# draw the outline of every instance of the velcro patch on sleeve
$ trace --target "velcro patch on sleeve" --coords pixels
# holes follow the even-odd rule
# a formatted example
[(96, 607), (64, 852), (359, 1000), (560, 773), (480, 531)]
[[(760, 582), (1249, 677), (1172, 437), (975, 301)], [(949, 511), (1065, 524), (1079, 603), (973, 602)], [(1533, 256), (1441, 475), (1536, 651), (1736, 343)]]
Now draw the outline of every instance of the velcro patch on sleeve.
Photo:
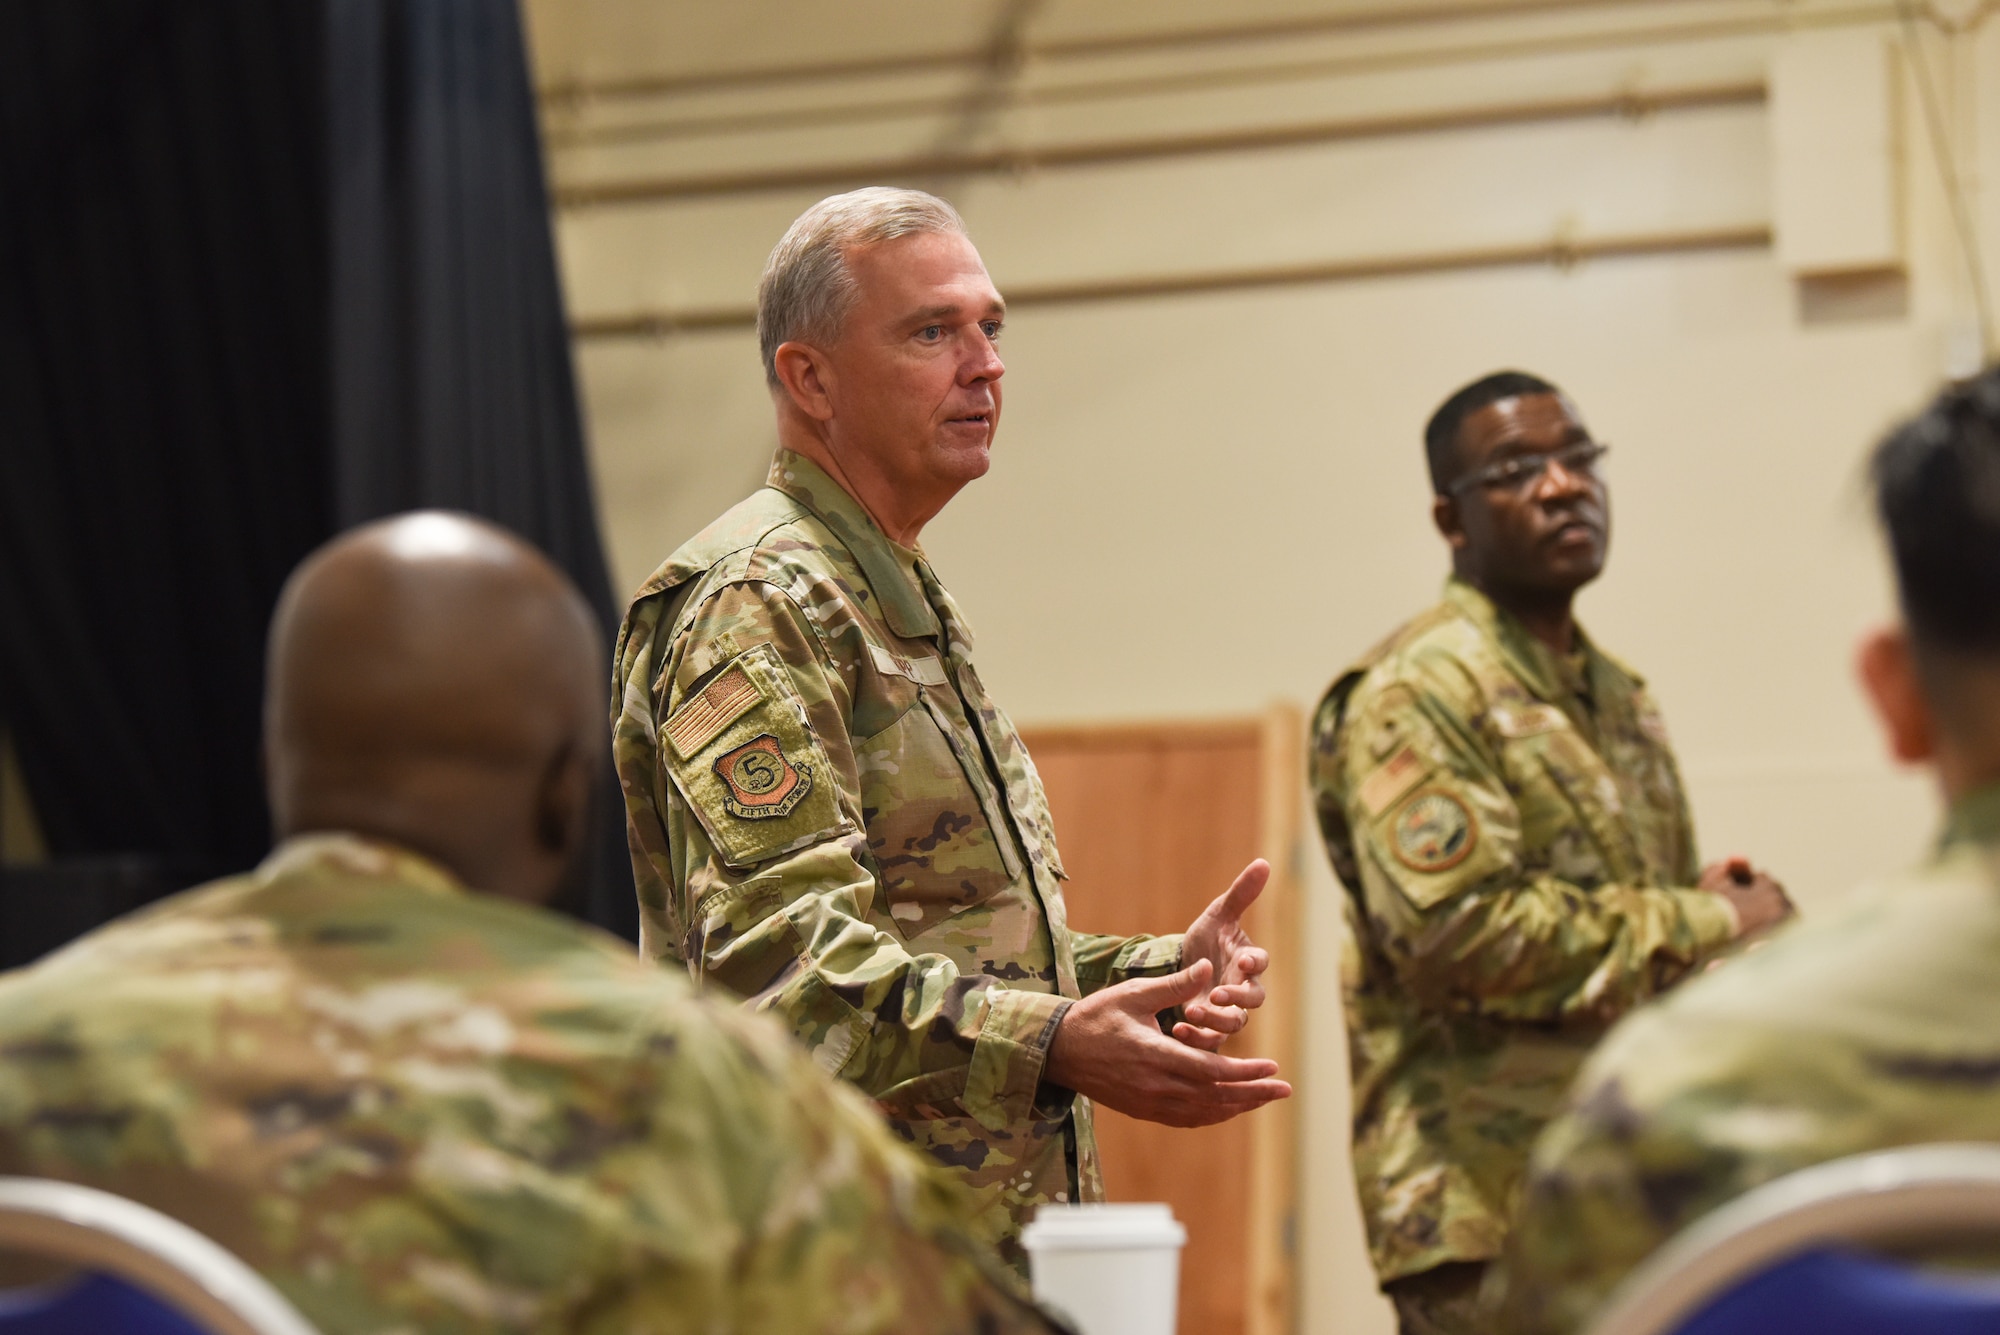
[(674, 712), (667, 722), (665, 730), (677, 757), (686, 758), (697, 752), (763, 697), (741, 664), (733, 664)]
[(1371, 773), (1358, 789), (1361, 802), (1371, 818), (1380, 815), (1425, 777), (1429, 770), (1412, 748), (1406, 745), (1386, 762)]
[(826, 751), (808, 725), (805, 705), (774, 645), (763, 642), (737, 657), (712, 681), (671, 715), (662, 731), (669, 735), (665, 768), (722, 859), (733, 867), (747, 867), (818, 843), (853, 828), (840, 805), (839, 791)]

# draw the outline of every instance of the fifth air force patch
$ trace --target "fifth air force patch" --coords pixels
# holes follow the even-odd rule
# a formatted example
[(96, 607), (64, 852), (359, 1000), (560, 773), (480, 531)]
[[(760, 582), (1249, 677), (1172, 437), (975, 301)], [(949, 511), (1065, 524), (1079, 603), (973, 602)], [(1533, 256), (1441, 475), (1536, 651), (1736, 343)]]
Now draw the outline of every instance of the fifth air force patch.
[(810, 765), (793, 763), (787, 758), (777, 738), (766, 733), (724, 755), (714, 763), (714, 770), (725, 784), (724, 805), (734, 815), (743, 819), (776, 819), (789, 814), (812, 790), (813, 777)]

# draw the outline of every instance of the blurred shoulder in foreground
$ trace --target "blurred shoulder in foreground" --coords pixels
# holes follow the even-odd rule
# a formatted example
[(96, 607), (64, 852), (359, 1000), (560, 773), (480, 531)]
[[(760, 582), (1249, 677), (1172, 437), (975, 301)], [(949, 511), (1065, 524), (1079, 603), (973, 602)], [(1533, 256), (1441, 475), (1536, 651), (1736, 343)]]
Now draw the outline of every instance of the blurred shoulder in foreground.
[(1870, 1150), (1945, 1141), (2000, 1141), (2000, 791), (2000, 373), (1945, 393), (1877, 449), (1872, 470), (1877, 506), (1896, 568), (1901, 619), (1863, 640), (1859, 672), (1897, 759), (1932, 769), (1949, 809), (1943, 836), (1926, 865), (1859, 895), (1845, 910), (1788, 931), (1749, 957), (1700, 980), (1616, 1028), (1536, 1148), (1502, 1283), (1510, 1330), (1582, 1330), (1625, 1276), (1682, 1228), (1751, 1188), (1806, 1166)]
[(496, 529), (455, 516), (421, 513), (358, 530), (311, 557), (290, 582), (273, 626), (265, 745), (280, 845), (255, 872), (188, 892), (104, 928), (33, 967), (0, 979), (0, 1171), (80, 1180), (149, 1203), (204, 1231), (256, 1266), (325, 1331), (1037, 1331), (1050, 1329), (964, 1240), (958, 1194), (762, 1018), (702, 1002), (685, 979), (542, 907), (571, 883), (588, 827), (591, 779), (603, 757), (598, 630), (582, 600), (540, 555)]

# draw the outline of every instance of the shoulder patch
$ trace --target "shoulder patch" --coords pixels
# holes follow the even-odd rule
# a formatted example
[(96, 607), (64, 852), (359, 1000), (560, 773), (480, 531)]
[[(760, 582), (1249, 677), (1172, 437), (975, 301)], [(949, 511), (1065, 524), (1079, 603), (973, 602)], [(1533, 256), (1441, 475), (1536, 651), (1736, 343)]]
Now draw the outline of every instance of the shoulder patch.
[(740, 664), (733, 664), (687, 701), (668, 718), (665, 730), (677, 756), (685, 758), (697, 752), (763, 697)]
[(1392, 821), (1388, 841), (1397, 859), (1410, 869), (1425, 874), (1441, 873), (1457, 866), (1471, 854), (1478, 841), (1478, 825), (1471, 811), (1458, 796), (1434, 787), (1420, 792), (1410, 799)]
[(1384, 764), (1375, 769), (1359, 786), (1358, 797), (1371, 818), (1378, 816), (1426, 776), (1428, 769), (1411, 747), (1405, 745)]
[(674, 711), (662, 729), (661, 757), (669, 777), (710, 838), (717, 853), (732, 867), (746, 867), (810, 846), (851, 829), (826, 752), (810, 729), (806, 707), (774, 646), (767, 641), (737, 656), (719, 675)]

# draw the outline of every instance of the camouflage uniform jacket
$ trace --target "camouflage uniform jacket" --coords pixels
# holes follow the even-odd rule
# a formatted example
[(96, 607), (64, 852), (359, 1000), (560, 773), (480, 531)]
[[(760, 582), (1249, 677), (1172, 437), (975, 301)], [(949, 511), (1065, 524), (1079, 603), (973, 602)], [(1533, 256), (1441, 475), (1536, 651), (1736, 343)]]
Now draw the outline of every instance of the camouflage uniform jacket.
[(0, 1172), (79, 1180), (151, 1204), (206, 1233), (262, 1271), (327, 1335), (400, 1332), (746, 1333), (1047, 1331), (1048, 1327), (993, 1282), (960, 1221), (964, 1194), (886, 1132), (865, 1103), (826, 1079), (776, 1026), (704, 1000), (612, 939), (545, 912), (463, 891), (444, 871), (415, 855), (339, 834), (288, 840), (255, 873), (187, 892), (101, 929), (32, 967), (0, 977)]
[(2000, 785), (1969, 795), (1956, 805), (1939, 851), (1929, 866), (1858, 896), (1841, 909), (1786, 929), (1782, 935), (1619, 1025), (1589, 1062), (1562, 1113), (1537, 1144), (1503, 1280), (1511, 1327), (1526, 1331), (1575, 1331), (1633, 1267), (1685, 1225), (1757, 1185), (1813, 1164), (1873, 1150), (1931, 1142), (2000, 1141)]
[(1026, 1264), (1016, 1234), (1039, 1202), (1101, 1198), (1088, 1101), (1041, 1082), (1047, 1047), (1071, 999), (1127, 977), (1171, 972), (1180, 962), (1179, 938), (1108, 938), (1069, 933), (1059, 881), (1064, 877), (1040, 780), (1015, 728), (988, 695), (973, 664), (971, 629), (921, 553), (892, 544), (857, 502), (808, 459), (780, 450), (766, 486), (682, 547), (643, 585), (627, 615), (615, 656), (614, 751), (625, 797), (646, 954), (675, 960), (783, 1018), (822, 1065), (872, 1096), (902, 1135), (960, 1173), (982, 1196), (981, 1230), (1014, 1266)]
[(1403, 627), (1334, 684), (1315, 717), (1311, 783), (1329, 854), (1348, 892), (1342, 973), (1354, 1090), (1354, 1164), (1374, 1265), (1384, 1283), (1450, 1262), (1477, 1262), (1497, 1256), (1530, 1145), (1604, 1026), (1634, 1003), (1668, 985), (1733, 934), (1734, 917), (1717, 895), (1691, 888), (1699, 872), (1681, 781), (1658, 715), (1639, 678), (1579, 637), (1577, 657), (1558, 656), (1471, 586), (1451, 580), (1442, 604)]

